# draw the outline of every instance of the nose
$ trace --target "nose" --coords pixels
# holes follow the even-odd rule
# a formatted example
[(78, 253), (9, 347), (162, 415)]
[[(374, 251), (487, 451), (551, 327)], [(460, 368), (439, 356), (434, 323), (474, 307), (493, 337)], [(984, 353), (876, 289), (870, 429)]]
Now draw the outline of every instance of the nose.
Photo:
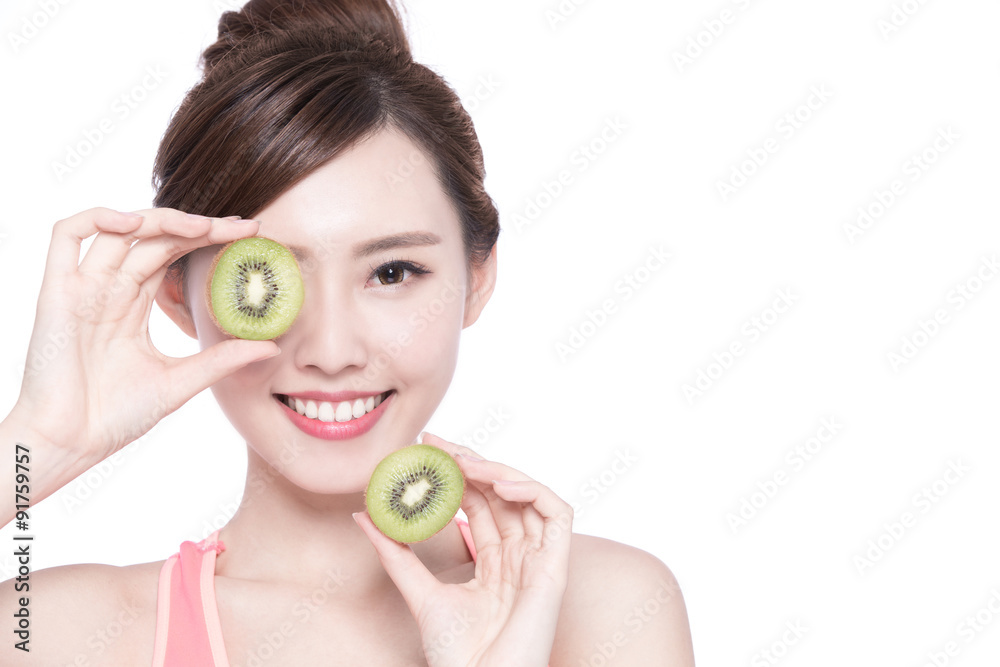
[(364, 314), (347, 290), (335, 290), (316, 283), (306, 285), (306, 295), (298, 317), (285, 336), (278, 340), (278, 345), (285, 349), (291, 348), (294, 362), (299, 369), (308, 372), (320, 372), (326, 376), (351, 375), (364, 370), (369, 356), (366, 343)]

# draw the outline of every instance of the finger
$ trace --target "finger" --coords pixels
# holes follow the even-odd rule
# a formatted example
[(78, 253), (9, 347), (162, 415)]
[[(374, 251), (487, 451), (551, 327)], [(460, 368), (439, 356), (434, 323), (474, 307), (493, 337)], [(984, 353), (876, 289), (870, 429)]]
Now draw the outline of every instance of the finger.
[(447, 452), (453, 456), (460, 454), (475, 459), (482, 459), (482, 457), (473, 449), (450, 442), (434, 434), (425, 431), (420, 434), (419, 441), (423, 444), (429, 444), (437, 447)]
[(182, 237), (194, 237), (205, 235), (212, 225), (212, 218), (189, 214), (173, 209), (160, 208), (143, 211), (143, 222), (138, 228), (128, 233), (100, 234), (96, 237), (80, 263), (80, 271), (86, 273), (106, 273), (115, 272), (136, 240), (164, 235), (174, 235)]
[(474, 460), (462, 455), (457, 455), (455, 459), (466, 478), (467, 487), (472, 486), (480, 491), (486, 502), (493, 521), (500, 536), (501, 540), (514, 539), (520, 539), (524, 537), (524, 525), (523, 514), (519, 504), (509, 502), (499, 497), (494, 490), (492, 481), (496, 476), (492, 477), (483, 471), (493, 465), (498, 465), (479, 459)]
[(454, 458), (467, 473), (466, 478), (491, 486), (493, 480), (502, 479), (517, 481), (531, 481), (531, 477), (520, 471), (504, 464), (458, 453)]
[[(493, 520), (502, 539), (516, 539), (523, 538), (525, 534), (525, 514), (520, 506), (509, 503), (499, 498), (493, 490), (492, 483), (494, 479), (507, 479), (530, 480), (527, 475), (505, 465), (484, 460), (474, 450), (449, 442), (434, 434), (423, 432), (421, 436), (421, 441), (438, 447), (452, 454), (462, 470), (467, 482), (471, 482), (479, 489), (489, 505)], [(540, 528), (536, 519), (530, 519), (536, 524), (531, 527), (536, 533)], [(472, 524), (470, 516), (470, 528)]]
[[(142, 284), (140, 288), (140, 294), (144, 299), (148, 299), (148, 303), (154, 303), (159, 289), (168, 271), (168, 266), (163, 266), (147, 278)], [(150, 315), (151, 307), (145, 314), (146, 320), (143, 325), (143, 329), (148, 329), (148, 319)]]
[(219, 244), (225, 244), (238, 239), (253, 236), (259, 231), (259, 223), (253, 220), (235, 219), (216, 219), (206, 234), (192, 238), (173, 236), (164, 236), (142, 240), (135, 244), (122, 262), (119, 270), (141, 284), (163, 267), (171, 263), (182, 256), (199, 248)]
[(536, 544), (541, 544), (543, 539), (544, 531), (544, 520), (535, 508), (529, 503), (521, 503), (522, 511), (522, 519), (524, 526), (525, 538), (530, 541)]
[[(489, 506), (492, 521), (502, 539), (515, 539), (524, 537), (526, 529), (537, 535), (542, 529), (542, 521), (534, 511), (513, 505), (499, 498), (492, 489), (493, 479), (509, 479), (530, 480), (528, 476), (508, 466), (484, 460), (473, 450), (447, 441), (436, 435), (424, 431), (421, 438), (422, 443), (431, 444), (451, 453), (459, 464), (472, 488), (478, 488)], [(470, 528), (472, 523), (470, 516)]]
[(445, 440), (438, 436), (424, 431), (421, 435), (421, 443), (434, 445), (455, 456), (459, 455), (470, 462), (487, 464), (483, 466), (476, 466), (469, 472), (476, 475), (475, 480), (489, 484), (494, 479), (504, 479), (531, 480), (529, 476), (520, 471), (500, 463), (488, 461), (474, 450)]
[(477, 553), (481, 554), (494, 546), (499, 547), (501, 542), (500, 534), (487, 499), (477, 485), (468, 484), (463, 498), (462, 507), (467, 517)]
[(497, 480), (494, 484), (494, 490), (498, 496), (510, 502), (530, 503), (531, 507), (540, 515), (544, 523), (542, 544), (563, 551), (568, 555), (569, 544), (572, 531), (573, 511), (572, 507), (546, 486), (536, 481), (515, 481)]
[(177, 406), (182, 404), (198, 393), (239, 369), (251, 363), (268, 359), (280, 353), (280, 349), (274, 341), (255, 341), (236, 339), (228, 339), (215, 344), (196, 354), (182, 359), (173, 359), (163, 384), (174, 391)]
[(47, 256), (44, 278), (48, 280), (77, 270), (80, 259), (80, 250), (82, 241), (100, 231), (114, 233), (128, 233), (139, 227), (143, 220), (141, 216), (135, 214), (119, 212), (108, 208), (93, 208), (61, 220), (55, 223)]
[[(504, 530), (504, 537), (518, 536), (540, 545), (544, 527), (544, 521), (540, 514), (533, 507), (530, 503), (519, 501), (512, 502), (495, 492), (497, 481), (491, 479), (487, 485), (477, 481), (470, 483), (467, 488), (481, 489), (481, 493), (485, 499), (493, 499), (490, 508), (492, 513), (498, 506), (504, 508), (504, 512), (510, 512), (510, 520), (513, 521), (513, 514), (520, 512), (520, 522), (519, 530)], [(504, 518), (505, 514), (501, 514), (501, 522)]]
[(373, 545), (384, 569), (396, 585), (414, 616), (418, 616), (424, 602), (430, 598), (436, 590), (443, 586), (419, 559), (408, 545), (398, 543), (382, 534), (374, 524), (367, 512), (354, 513), (354, 519)]

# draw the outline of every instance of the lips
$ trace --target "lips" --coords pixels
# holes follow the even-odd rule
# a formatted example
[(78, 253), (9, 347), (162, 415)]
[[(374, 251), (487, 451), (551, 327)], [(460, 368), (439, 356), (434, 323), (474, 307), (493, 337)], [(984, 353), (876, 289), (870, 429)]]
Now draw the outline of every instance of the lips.
[(339, 440), (353, 438), (366, 432), (372, 428), (384, 412), (395, 391), (391, 390), (377, 394), (347, 396), (318, 393), (307, 393), (291, 395), (275, 394), (274, 397), (287, 417), (302, 431), (314, 437), (330, 440)]

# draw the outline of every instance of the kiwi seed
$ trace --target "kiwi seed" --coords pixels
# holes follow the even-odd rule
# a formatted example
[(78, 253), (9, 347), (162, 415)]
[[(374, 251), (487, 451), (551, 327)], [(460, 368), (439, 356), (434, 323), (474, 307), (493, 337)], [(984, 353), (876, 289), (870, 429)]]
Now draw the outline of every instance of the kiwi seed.
[(366, 502), (368, 513), (381, 532), (397, 542), (408, 543), (424, 541), (438, 532), (452, 520), (460, 507), (465, 487), (465, 480), (457, 464), (449, 454), (434, 446), (421, 444), (406, 447), (390, 454), (375, 467), (366, 491)]
[(304, 297), (304, 287), (300, 270), (293, 254), (284, 246), (272, 240), (260, 237), (252, 237), (231, 242), (217, 254), (209, 273), (209, 302), (212, 315), (216, 323), (221, 329), (238, 338), (254, 340), (266, 340), (279, 337), (292, 325), (301, 307)]

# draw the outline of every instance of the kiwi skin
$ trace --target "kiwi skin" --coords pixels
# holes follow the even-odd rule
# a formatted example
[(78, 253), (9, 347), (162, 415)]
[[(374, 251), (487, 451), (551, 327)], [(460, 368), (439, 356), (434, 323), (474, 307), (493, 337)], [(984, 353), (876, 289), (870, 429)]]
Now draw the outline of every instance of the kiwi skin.
[[(206, 302), (213, 321), (219, 329), (235, 337), (251, 340), (263, 340), (276, 339), (285, 333), (295, 321), (304, 299), (304, 288), (300, 268), (292, 252), (278, 242), (262, 237), (249, 237), (231, 242), (221, 249), (214, 257), (208, 273), (206, 284)], [(245, 321), (233, 322), (231, 326), (227, 326), (216, 311), (218, 304), (213, 295), (216, 271), (222, 258), (238, 245), (248, 245), (260, 250), (261, 254), (279, 257), (278, 262), (284, 263), (276, 267), (281, 275), (279, 279), (291, 284), (291, 300), (284, 304), (284, 317), (287, 321), (264, 327), (251, 327)], [(275, 313), (274, 317), (280, 317), (282, 313)]]
[[(387, 537), (401, 543), (415, 543), (427, 540), (450, 523), (460, 507), (465, 492), (465, 479), (459, 467), (450, 454), (432, 445), (420, 444), (405, 447), (390, 454), (379, 463), (373, 472), (365, 493), (366, 508), (374, 524)], [(434, 472), (447, 490), (437, 502), (437, 506), (432, 513), (406, 520), (394, 513), (390, 505), (394, 483), (404, 474), (419, 474), (417, 467), (418, 461), (425, 469), (427, 465), (436, 466)]]

